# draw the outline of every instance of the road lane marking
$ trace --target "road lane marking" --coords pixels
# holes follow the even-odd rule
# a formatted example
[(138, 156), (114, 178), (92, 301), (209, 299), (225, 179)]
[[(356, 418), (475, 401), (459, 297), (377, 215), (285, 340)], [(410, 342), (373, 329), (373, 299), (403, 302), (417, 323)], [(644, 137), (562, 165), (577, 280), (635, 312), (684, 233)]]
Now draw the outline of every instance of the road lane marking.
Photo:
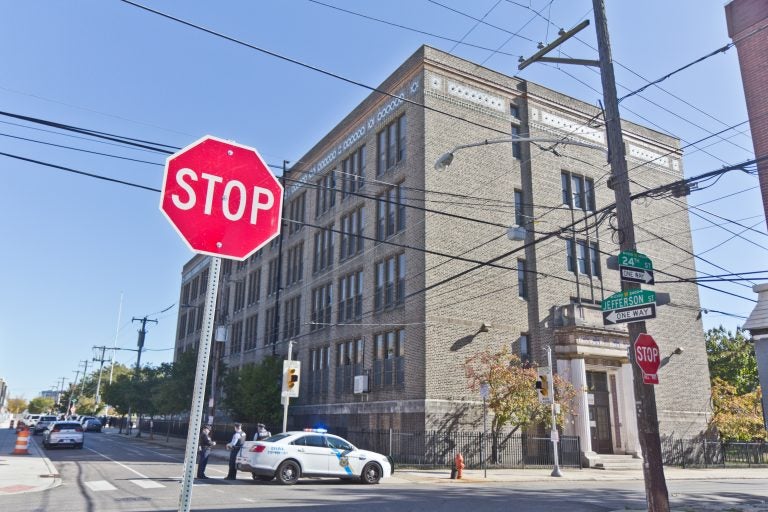
[(158, 482), (151, 480), (128, 480), (132, 483), (136, 485), (145, 489), (156, 488), (162, 488), (166, 486)]
[(132, 472), (140, 477), (144, 479), (149, 479), (149, 477), (109, 457), (102, 453), (87, 447), (85, 449), (89, 450), (106, 459)]
[(106, 481), (102, 480), (100, 481), (92, 481), (84, 482), (84, 484), (90, 488), (93, 492), (102, 491), (107, 491), (116, 490), (117, 488)]

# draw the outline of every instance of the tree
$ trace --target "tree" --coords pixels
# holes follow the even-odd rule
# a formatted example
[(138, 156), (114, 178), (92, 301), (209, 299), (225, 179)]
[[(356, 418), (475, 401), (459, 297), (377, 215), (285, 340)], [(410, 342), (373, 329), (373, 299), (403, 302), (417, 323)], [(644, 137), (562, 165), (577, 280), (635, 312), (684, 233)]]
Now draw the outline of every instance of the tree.
[(36, 414), (48, 412), (52, 410), (54, 406), (54, 398), (38, 397), (31, 400), (30, 401), (27, 408), (30, 413)]
[(257, 421), (270, 425), (276, 425), (281, 422), (282, 414), (282, 406), (280, 401), (282, 366), (282, 360), (275, 357), (267, 357), (259, 363), (246, 365), (238, 369), (227, 370), (222, 380), (225, 396), (222, 401), (225, 408), (229, 410), (233, 417), (241, 421)]
[(708, 330), (705, 336), (705, 343), (710, 373), (711, 382), (718, 378), (735, 387), (737, 394), (741, 395), (755, 391), (759, 384), (757, 368), (753, 342), (745, 337), (743, 331), (737, 329), (735, 335), (721, 327)]
[[(488, 407), (494, 413), (491, 428), (493, 439), (492, 461), (497, 460), (499, 434), (505, 426), (511, 426), (511, 434), (521, 429), (525, 430), (536, 424), (551, 425), (550, 405), (540, 403), (535, 385), (537, 378), (537, 371), (522, 364), (520, 358), (505, 349), (497, 353), (481, 352), (467, 359), (464, 366), (467, 380), (471, 390), (478, 391), (483, 383), (489, 386)], [(555, 374), (554, 384), (555, 390), (555, 400), (561, 405), (560, 414), (555, 418), (559, 426), (563, 426), (571, 401), (575, 395), (573, 387), (566, 381)]]
[(163, 377), (158, 383), (153, 396), (154, 405), (161, 413), (170, 414), (175, 414), (190, 410), (194, 385), (197, 359), (197, 353), (193, 351), (183, 352), (175, 363), (162, 363), (158, 371)]
[(13, 414), (19, 414), (26, 410), (28, 406), (27, 400), (21, 397), (16, 397), (8, 399), (7, 406), (8, 411)]
[(758, 440), (765, 441), (768, 436), (763, 424), (761, 405), (761, 395), (759, 389), (739, 395), (737, 388), (719, 377), (714, 377), (712, 385), (712, 403), (714, 415), (710, 423), (718, 432), (722, 439), (738, 441), (751, 441)]

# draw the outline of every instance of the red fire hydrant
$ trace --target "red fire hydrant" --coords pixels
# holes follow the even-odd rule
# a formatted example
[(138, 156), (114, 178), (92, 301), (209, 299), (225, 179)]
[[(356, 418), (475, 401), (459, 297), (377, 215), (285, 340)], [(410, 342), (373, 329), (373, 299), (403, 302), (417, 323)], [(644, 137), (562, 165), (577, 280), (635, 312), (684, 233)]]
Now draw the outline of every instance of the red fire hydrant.
[(464, 461), (463, 455), (461, 453), (457, 453), (455, 457), (454, 463), (456, 470), (456, 477), (457, 479), (461, 479), (464, 466), (465, 466)]

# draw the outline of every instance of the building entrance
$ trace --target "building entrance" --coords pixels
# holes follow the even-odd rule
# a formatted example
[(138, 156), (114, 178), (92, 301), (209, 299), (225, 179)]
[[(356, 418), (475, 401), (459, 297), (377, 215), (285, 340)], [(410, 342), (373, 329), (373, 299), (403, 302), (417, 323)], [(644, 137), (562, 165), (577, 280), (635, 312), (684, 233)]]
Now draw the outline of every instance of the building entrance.
[(591, 396), (589, 403), (589, 413), (591, 440), (592, 448), (595, 452), (603, 454), (609, 454), (613, 453), (613, 446), (611, 434), (610, 405), (610, 398), (607, 372), (587, 371), (586, 376), (588, 392)]

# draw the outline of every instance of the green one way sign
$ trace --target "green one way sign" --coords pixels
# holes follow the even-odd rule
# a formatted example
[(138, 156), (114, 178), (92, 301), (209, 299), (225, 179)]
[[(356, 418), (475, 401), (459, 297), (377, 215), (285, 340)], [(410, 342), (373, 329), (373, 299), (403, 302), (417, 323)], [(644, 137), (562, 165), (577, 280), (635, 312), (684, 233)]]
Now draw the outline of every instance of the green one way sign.
[(656, 317), (656, 293), (648, 290), (629, 290), (624, 292), (618, 292), (614, 294), (602, 301), (602, 308), (604, 325), (608, 325), (637, 322)]
[(646, 255), (633, 251), (622, 251), (618, 257), (618, 262), (620, 274), (620, 278), (622, 281), (652, 285), (655, 282), (652, 261)]

